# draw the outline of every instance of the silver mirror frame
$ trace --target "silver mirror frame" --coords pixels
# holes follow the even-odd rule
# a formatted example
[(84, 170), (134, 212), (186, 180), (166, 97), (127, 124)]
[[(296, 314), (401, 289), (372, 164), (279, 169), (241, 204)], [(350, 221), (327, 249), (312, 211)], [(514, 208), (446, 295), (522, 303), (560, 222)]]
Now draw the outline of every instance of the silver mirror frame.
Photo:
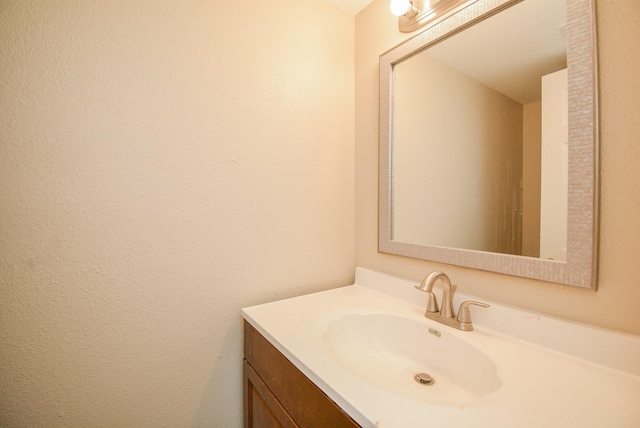
[(422, 32), (380, 56), (379, 161), (379, 221), (378, 252), (444, 263), (597, 290), (599, 171), (597, 60), (595, 0), (567, 0), (567, 40), (569, 133), (567, 262), (544, 260), (530, 257), (398, 242), (392, 239), (393, 215), (393, 126), (394, 122), (393, 99), (393, 66), (406, 58), (522, 0), (477, 0), (462, 10)]

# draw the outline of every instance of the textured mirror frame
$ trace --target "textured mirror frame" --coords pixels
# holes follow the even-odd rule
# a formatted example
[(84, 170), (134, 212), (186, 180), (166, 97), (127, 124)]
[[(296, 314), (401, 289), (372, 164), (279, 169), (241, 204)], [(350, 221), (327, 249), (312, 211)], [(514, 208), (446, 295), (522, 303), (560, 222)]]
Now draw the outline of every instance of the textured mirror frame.
[(566, 0), (569, 126), (567, 262), (521, 256), (397, 242), (392, 239), (393, 216), (393, 128), (394, 122), (393, 99), (393, 66), (402, 60), (473, 24), (517, 3), (522, 0), (478, 0), (462, 10), (380, 56), (379, 163), (379, 225), (378, 252), (438, 262), (597, 290), (598, 226), (598, 172), (599, 168), (596, 28), (595, 0)]

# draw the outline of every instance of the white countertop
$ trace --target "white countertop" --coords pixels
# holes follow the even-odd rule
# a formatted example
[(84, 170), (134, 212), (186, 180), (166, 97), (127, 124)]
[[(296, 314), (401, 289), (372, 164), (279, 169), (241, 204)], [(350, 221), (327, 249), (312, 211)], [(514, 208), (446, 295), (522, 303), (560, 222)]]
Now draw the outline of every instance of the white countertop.
[[(355, 285), (242, 309), (242, 316), (348, 414), (363, 427), (514, 427), (640, 427), (640, 336), (628, 335), (560, 320), (491, 303), (491, 308), (471, 311), (475, 331), (462, 332), (427, 319), (423, 316), (427, 295), (415, 289), (413, 282), (357, 268)], [(337, 361), (328, 350), (324, 337), (328, 322), (353, 313), (362, 314), (391, 314), (421, 322), (442, 332), (463, 339), (487, 355), (495, 364), (502, 384), (499, 389), (472, 402), (459, 405), (445, 405), (409, 398), (368, 382)], [(470, 296), (458, 295), (455, 300), (456, 307)], [(434, 291), (440, 297), (440, 289)]]

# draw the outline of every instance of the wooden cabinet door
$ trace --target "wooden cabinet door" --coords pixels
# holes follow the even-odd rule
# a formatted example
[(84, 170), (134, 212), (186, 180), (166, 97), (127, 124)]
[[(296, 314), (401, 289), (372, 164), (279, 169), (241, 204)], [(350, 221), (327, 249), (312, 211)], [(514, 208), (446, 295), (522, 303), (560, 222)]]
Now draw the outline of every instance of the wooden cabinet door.
[[(244, 337), (245, 372), (245, 427), (261, 428), (274, 426), (312, 428), (355, 428), (360, 426), (351, 418), (252, 326), (245, 322)], [(259, 416), (265, 425), (248, 425)], [(280, 425), (268, 425), (276, 420)], [(257, 410), (258, 406), (269, 408)]]
[(244, 373), (244, 387), (245, 393), (244, 414), (245, 428), (292, 428), (297, 426), (251, 367), (245, 360), (243, 369)]

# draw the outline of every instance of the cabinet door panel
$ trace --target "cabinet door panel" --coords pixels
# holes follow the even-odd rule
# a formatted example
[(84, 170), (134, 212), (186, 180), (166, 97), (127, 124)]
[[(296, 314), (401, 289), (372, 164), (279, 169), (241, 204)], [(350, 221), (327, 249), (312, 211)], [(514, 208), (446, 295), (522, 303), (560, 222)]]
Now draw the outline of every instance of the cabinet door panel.
[(245, 428), (293, 428), (297, 427), (286, 412), (245, 360), (244, 362), (245, 414)]
[(352, 419), (323, 392), (301, 372), (278, 350), (253, 327), (245, 321), (244, 340), (244, 352), (246, 361), (292, 419), (294, 423), (301, 427), (308, 428), (351, 428), (360, 426)]

